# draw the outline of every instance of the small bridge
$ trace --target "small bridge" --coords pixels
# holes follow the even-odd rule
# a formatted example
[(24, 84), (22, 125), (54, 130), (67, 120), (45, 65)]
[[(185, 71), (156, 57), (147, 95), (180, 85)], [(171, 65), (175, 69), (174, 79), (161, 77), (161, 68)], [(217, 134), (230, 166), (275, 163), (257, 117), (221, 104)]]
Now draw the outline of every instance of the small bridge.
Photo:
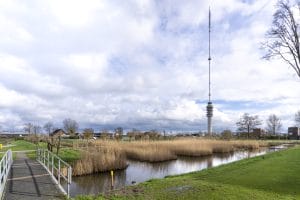
[(17, 152), (15, 160), (13, 162), (11, 150), (8, 150), (2, 158), (0, 165), (0, 199), (11, 200), (20, 200), (18, 199), (27, 200), (37, 199), (46, 200), (60, 200), (65, 199), (65, 196), (69, 197), (70, 191), (71, 178), (72, 170), (70, 166), (58, 157), (47, 150), (43, 149), (37, 149), (37, 160), (29, 159), (24, 152)]

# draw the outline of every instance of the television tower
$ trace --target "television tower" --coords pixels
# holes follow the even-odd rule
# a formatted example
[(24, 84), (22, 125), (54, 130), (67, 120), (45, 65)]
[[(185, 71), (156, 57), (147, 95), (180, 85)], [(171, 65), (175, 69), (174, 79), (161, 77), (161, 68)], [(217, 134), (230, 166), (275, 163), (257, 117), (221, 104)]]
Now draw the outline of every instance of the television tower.
[(209, 82), (208, 87), (209, 85), (208, 103), (206, 108), (207, 110), (207, 131), (208, 135), (212, 136), (212, 125), (213, 109), (213, 105), (211, 101), (211, 59), (211, 46), (210, 42), (211, 26), (211, 12), (209, 7), (209, 46), (208, 44), (209, 50), (209, 55), (208, 59), (209, 65)]

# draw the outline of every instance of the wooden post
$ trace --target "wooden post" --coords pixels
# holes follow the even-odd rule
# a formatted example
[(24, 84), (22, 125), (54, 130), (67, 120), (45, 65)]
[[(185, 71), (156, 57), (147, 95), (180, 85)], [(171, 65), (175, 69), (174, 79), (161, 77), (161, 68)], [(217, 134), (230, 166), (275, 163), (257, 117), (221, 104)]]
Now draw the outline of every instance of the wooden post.
[(114, 174), (113, 170), (110, 171), (111, 179), (111, 189), (115, 188), (114, 187)]

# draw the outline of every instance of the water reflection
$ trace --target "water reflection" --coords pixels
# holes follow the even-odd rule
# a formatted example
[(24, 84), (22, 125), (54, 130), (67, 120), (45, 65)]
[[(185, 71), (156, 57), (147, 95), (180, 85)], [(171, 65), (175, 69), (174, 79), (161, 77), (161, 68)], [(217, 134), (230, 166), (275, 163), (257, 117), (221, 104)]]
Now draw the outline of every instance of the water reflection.
[[(156, 163), (152, 163), (133, 161), (128, 162), (129, 165), (127, 169), (123, 170), (115, 171), (114, 176), (114, 189), (120, 188), (135, 183), (143, 182), (150, 179), (157, 178), (162, 178), (168, 175), (173, 175), (191, 172), (213, 167), (232, 162), (243, 159), (265, 154), (266, 153), (272, 151), (276, 151), (282, 148), (272, 148), (268, 149), (266, 148), (253, 151), (240, 151), (223, 154), (215, 154), (211, 156), (201, 157), (180, 157), (176, 160)], [(96, 194), (107, 191), (111, 189), (111, 178), (110, 173), (97, 173), (99, 174), (85, 175), (87, 176), (74, 177), (71, 186), (71, 197), (79, 194)]]

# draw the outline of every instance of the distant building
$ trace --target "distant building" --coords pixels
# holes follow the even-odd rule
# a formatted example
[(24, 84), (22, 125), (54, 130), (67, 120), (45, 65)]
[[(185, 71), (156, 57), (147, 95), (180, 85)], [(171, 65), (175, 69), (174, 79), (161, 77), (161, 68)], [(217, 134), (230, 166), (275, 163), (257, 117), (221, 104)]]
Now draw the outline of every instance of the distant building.
[(288, 138), (291, 139), (298, 139), (296, 140), (300, 139), (300, 128), (298, 127), (288, 127)]
[(65, 131), (62, 129), (57, 129), (51, 133), (50, 132), (50, 136), (63, 136), (67, 135)]

